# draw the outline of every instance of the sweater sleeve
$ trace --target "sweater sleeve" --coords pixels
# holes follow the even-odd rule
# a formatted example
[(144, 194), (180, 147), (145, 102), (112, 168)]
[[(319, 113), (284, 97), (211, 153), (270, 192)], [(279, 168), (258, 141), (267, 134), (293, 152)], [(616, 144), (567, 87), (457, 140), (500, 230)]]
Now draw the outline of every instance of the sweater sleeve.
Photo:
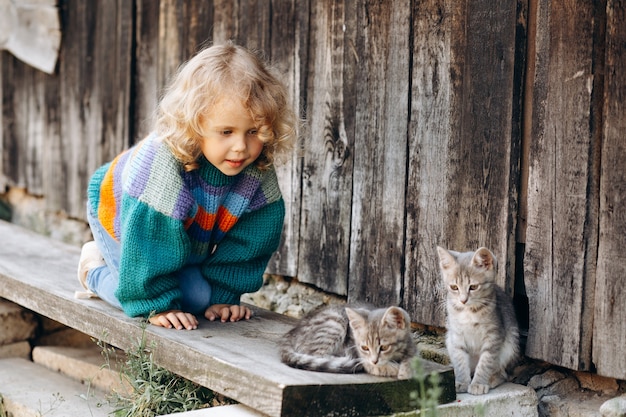
[(285, 212), (284, 202), (282, 198), (258, 210), (245, 214), (225, 236), (215, 250), (214, 254), (204, 262), (202, 269), (204, 275), (212, 285), (211, 304), (239, 304), (241, 294), (257, 291), (262, 285), (264, 272), (272, 255), (279, 246)]
[(122, 230), (119, 285), (116, 294), (126, 314), (132, 317), (139, 316), (147, 316), (152, 312), (160, 312), (172, 309), (180, 309), (180, 290), (175, 272), (183, 267), (190, 251), (190, 243), (181, 221), (158, 212), (148, 205), (130, 196), (124, 196), (121, 223)]

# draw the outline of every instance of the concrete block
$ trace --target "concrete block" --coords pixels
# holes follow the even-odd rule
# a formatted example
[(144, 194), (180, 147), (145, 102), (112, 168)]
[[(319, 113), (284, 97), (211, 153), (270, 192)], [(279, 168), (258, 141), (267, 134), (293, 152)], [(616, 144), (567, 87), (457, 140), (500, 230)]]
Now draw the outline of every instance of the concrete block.
[(626, 395), (622, 395), (622, 396), (610, 399), (604, 402), (600, 408), (600, 412), (602, 417), (626, 417)]
[(34, 314), (30, 311), (14, 303), (4, 299), (0, 299), (0, 346), (7, 345), (16, 342), (29, 340), (34, 336), (38, 323)]
[[(505, 383), (483, 395), (457, 394), (457, 400), (449, 404), (440, 405), (438, 408), (438, 417), (473, 417), (480, 416), (489, 417), (493, 416), (504, 417), (538, 417), (538, 401), (537, 396), (534, 390), (526, 386), (510, 383)], [(393, 417), (416, 417), (420, 415), (419, 411), (414, 412), (393, 414)]]
[(29, 342), (24, 341), (14, 343), (5, 345), (0, 347), (0, 359), (7, 358), (13, 358), (17, 357), (26, 359), (30, 359), (31, 351), (31, 347)]
[(110, 358), (108, 365), (102, 354), (101, 349), (94, 345), (89, 348), (82, 348), (55, 346), (39, 346), (34, 348), (32, 354), (34, 362), (44, 366), (53, 371), (59, 372), (77, 381), (91, 386), (104, 392), (130, 392), (130, 386), (121, 379), (119, 364), (115, 362), (115, 358)]
[(87, 416), (98, 417), (107, 417), (114, 411), (114, 407), (106, 402), (104, 395), (82, 384), (34, 363), (20, 358), (11, 358), (9, 359), (0, 359), (0, 395), (2, 395), (4, 408), (8, 415), (24, 417), (83, 417)]

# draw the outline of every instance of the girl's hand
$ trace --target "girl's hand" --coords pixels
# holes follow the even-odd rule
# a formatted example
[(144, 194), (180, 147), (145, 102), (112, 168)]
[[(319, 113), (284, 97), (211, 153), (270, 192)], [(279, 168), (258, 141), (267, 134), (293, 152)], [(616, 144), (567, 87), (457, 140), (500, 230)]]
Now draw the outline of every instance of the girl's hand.
[(227, 321), (234, 322), (244, 319), (248, 320), (252, 316), (252, 312), (248, 307), (236, 305), (222, 304), (217, 304), (209, 306), (205, 312), (205, 316), (209, 321), (213, 321), (220, 318), (222, 323)]
[(192, 330), (197, 328), (198, 324), (197, 318), (193, 314), (184, 312), (179, 310), (169, 310), (154, 315), (149, 318), (150, 323), (157, 326), (168, 328), (175, 328), (178, 330), (186, 329), (187, 330)]

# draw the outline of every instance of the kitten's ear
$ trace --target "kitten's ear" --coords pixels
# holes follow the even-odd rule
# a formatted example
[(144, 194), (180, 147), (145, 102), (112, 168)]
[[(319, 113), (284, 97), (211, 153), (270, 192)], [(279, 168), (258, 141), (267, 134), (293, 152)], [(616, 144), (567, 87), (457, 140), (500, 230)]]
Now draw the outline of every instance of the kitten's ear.
[(361, 314), (354, 310), (346, 306), (345, 311), (349, 321), (350, 326), (354, 329), (357, 329), (365, 325), (365, 319)]
[(472, 265), (479, 269), (490, 270), (495, 270), (497, 266), (497, 261), (495, 257), (491, 251), (484, 247), (480, 247), (475, 253), (472, 259)]
[(452, 267), (456, 264), (456, 260), (452, 254), (450, 252), (443, 248), (437, 245), (437, 249), (439, 257), (440, 262), (439, 263), (442, 270), (446, 270)]
[(392, 328), (403, 330), (409, 326), (410, 326), (410, 319), (407, 312), (401, 308), (397, 307), (389, 307), (383, 316), (382, 321), (384, 324)]

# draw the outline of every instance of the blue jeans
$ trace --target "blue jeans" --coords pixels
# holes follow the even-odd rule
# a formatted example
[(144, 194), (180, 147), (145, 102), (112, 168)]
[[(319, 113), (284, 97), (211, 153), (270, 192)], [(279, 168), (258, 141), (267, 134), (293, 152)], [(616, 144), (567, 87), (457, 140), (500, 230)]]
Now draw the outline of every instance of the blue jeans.
[[(108, 234), (98, 220), (92, 214), (88, 203), (87, 212), (87, 218), (95, 241), (105, 261), (106, 265), (89, 270), (86, 281), (89, 288), (103, 300), (119, 309), (123, 309), (115, 294), (119, 281), (120, 244)], [(210, 306), (211, 286), (201, 273), (198, 266), (187, 266), (176, 273), (182, 294), (181, 303), (183, 311), (198, 315), (203, 315), (204, 311)]]

